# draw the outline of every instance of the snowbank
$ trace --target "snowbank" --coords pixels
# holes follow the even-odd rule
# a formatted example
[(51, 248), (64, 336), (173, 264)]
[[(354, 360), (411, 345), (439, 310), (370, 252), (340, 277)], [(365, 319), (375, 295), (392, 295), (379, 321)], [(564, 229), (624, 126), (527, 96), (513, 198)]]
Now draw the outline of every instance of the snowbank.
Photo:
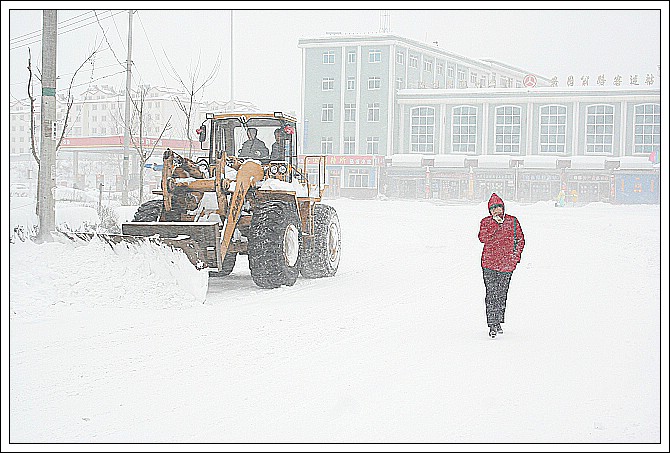
[(10, 244), (10, 313), (12, 317), (39, 316), (58, 306), (71, 306), (78, 309), (93, 308), (101, 306), (117, 308), (185, 308), (200, 304), (205, 300), (208, 284), (208, 272), (196, 270), (185, 255), (168, 247), (147, 243), (117, 245), (113, 248), (97, 237), (91, 241), (76, 243), (68, 241), (36, 244), (29, 241)]

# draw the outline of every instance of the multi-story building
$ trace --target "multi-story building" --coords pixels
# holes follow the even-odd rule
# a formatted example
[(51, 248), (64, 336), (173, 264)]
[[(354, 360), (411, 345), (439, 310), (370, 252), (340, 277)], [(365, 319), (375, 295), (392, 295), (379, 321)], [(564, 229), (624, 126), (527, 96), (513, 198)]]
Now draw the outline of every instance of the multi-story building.
[(607, 87), (603, 76), (592, 87), (584, 77), (580, 86), (559, 87), (556, 78), (551, 80), (492, 60), (479, 61), (455, 55), (433, 46), (386, 34), (374, 35), (335, 35), (298, 41), (303, 51), (303, 152), (332, 155), (328, 170), (331, 195), (374, 196), (381, 192), (390, 196), (474, 200), (486, 198), (494, 190), (506, 197), (520, 201), (550, 200), (562, 189), (579, 201), (659, 202), (659, 194), (660, 112), (660, 92), (651, 73), (640, 82), (636, 76), (624, 81), (618, 74)]
[[(341, 194), (376, 195), (380, 180), (380, 169), (385, 157), (401, 151), (404, 135), (396, 126), (401, 120), (398, 101), (400, 93), (409, 89), (452, 90), (497, 87), (522, 87), (525, 71), (492, 61), (474, 60), (448, 52), (438, 47), (389, 34), (361, 35), (334, 34), (326, 37), (299, 40), (299, 47), (303, 49), (303, 148), (306, 153), (318, 153), (338, 156), (329, 167), (330, 190)], [(549, 85), (551, 81), (536, 76), (536, 84)]]

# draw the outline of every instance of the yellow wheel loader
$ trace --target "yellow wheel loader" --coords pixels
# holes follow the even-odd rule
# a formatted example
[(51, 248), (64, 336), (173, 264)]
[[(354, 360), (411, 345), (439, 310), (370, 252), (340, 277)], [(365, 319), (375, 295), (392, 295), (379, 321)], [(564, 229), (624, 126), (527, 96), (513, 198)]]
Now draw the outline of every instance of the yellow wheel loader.
[(270, 288), (294, 284), (299, 273), (308, 278), (334, 276), (339, 266), (341, 250), (340, 224), (336, 211), (330, 206), (320, 203), (325, 187), (325, 155), (303, 156), (299, 162), (297, 148), (296, 119), (277, 111), (273, 113), (209, 114), (198, 130), (202, 157), (191, 159), (181, 156), (167, 148), (163, 156), (161, 188), (153, 193), (163, 197), (143, 203), (137, 210), (132, 221), (122, 225), (123, 238), (151, 238), (183, 250), (197, 269), (209, 269), (210, 276), (226, 276), (232, 272), (238, 255), (246, 253), (252, 278), (259, 287)]

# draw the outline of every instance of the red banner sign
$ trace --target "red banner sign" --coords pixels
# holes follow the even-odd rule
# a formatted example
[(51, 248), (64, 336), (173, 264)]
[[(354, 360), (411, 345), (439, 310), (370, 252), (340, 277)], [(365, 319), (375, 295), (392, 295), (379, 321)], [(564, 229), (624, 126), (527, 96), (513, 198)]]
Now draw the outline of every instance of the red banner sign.
[[(362, 166), (375, 166), (383, 165), (384, 161), (384, 156), (370, 155), (326, 155), (326, 165)], [(307, 156), (307, 164), (318, 164), (320, 157), (318, 156)], [(299, 156), (299, 162), (302, 164), (306, 156)]]
[[(124, 143), (124, 136), (103, 136), (99, 137), (64, 137), (60, 147), (71, 148), (106, 148), (123, 147)], [(163, 138), (159, 140), (155, 138), (146, 137), (142, 139), (142, 146), (153, 146), (155, 143), (158, 148), (188, 149), (189, 145), (188, 140), (167, 139)], [(139, 146), (138, 139), (131, 139), (130, 147)], [(199, 148), (197, 140), (194, 144), (194, 148)]]

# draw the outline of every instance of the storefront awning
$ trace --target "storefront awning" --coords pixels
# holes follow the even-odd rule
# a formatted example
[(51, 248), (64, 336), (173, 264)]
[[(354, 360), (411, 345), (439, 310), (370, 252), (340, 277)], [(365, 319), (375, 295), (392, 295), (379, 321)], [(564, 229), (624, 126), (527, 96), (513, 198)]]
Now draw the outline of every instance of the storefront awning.
[(477, 166), (480, 168), (504, 168), (509, 169), (511, 156), (507, 155), (482, 155), (476, 157), (477, 161), (478, 161)]
[(580, 169), (605, 170), (605, 166), (606, 156), (572, 156), (570, 159), (571, 162), (570, 167), (571, 170)]
[(434, 166), (437, 167), (462, 168), (465, 166), (465, 162), (466, 156), (462, 155), (434, 155)]
[(523, 167), (527, 169), (557, 169), (557, 158), (550, 156), (523, 156)]
[(652, 163), (647, 156), (623, 156), (612, 160), (619, 160), (619, 169), (654, 169), (653, 163)]
[[(397, 167), (421, 167), (424, 156), (421, 154), (395, 154), (391, 156), (392, 166)], [(431, 154), (431, 158), (433, 157)]]

